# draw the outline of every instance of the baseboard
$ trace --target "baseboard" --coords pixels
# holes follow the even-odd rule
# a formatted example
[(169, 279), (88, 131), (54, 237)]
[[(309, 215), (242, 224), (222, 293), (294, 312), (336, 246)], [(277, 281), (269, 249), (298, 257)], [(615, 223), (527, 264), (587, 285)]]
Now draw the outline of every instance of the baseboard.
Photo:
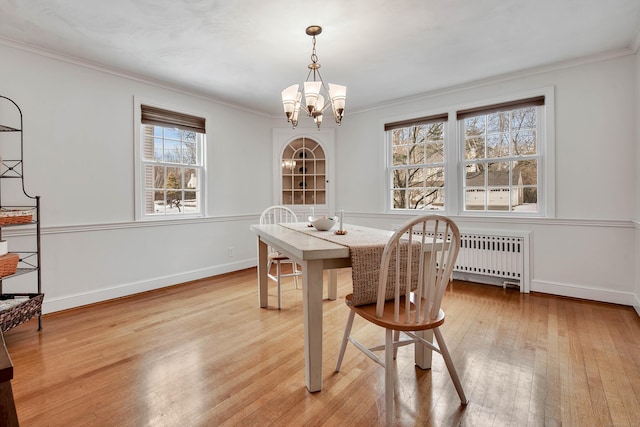
[(131, 295), (178, 284), (222, 274), (253, 267), (257, 264), (254, 258), (246, 260), (211, 267), (204, 269), (196, 270), (173, 275), (154, 278), (147, 280), (118, 285), (111, 287), (78, 294), (62, 296), (57, 298), (50, 298), (45, 295), (42, 308), (43, 314), (74, 308)]
[[(80, 294), (68, 295), (56, 298), (45, 297), (43, 304), (43, 313), (46, 314), (118, 298), (191, 281), (253, 267), (256, 265), (256, 258), (249, 259), (169, 276), (164, 276), (142, 281), (124, 284)], [(617, 304), (632, 306), (640, 317), (640, 298), (632, 293), (584, 287), (573, 284), (557, 283), (531, 280), (531, 291)]]
[(515, 280), (491, 276), (487, 275), (470, 273), (466, 272), (453, 271), (453, 278), (457, 280), (467, 281), (477, 283), (504, 287), (505, 285), (511, 288), (518, 288), (522, 292), (524, 292), (520, 284), (520, 280)]
[(546, 282), (545, 281), (531, 280), (531, 291), (584, 299), (623, 305), (630, 306), (640, 306), (637, 296), (630, 292), (624, 292), (613, 290), (598, 288), (591, 288), (573, 284)]

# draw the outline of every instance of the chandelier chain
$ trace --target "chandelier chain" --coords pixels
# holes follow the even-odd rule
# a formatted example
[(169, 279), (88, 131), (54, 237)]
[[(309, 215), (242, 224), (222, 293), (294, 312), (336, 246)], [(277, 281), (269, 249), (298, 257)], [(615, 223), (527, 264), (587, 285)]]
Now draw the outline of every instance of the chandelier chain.
[(313, 36), (312, 41), (312, 49), (311, 60), (313, 64), (316, 64), (318, 60), (317, 54), (316, 51), (316, 40), (315, 36)]

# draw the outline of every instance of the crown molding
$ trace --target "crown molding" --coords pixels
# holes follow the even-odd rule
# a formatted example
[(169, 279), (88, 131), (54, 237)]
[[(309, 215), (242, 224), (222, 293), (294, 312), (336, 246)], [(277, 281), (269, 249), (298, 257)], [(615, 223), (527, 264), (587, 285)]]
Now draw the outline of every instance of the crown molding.
[(83, 59), (69, 55), (64, 55), (57, 52), (34, 45), (5, 38), (0, 37), (0, 45), (34, 54), (67, 63), (101, 72), (115, 76), (179, 93), (238, 110), (268, 118), (272, 118), (271, 114), (258, 111), (209, 95), (204, 95), (191, 89), (186, 88), (175, 85), (171, 85), (166, 82), (146, 76), (124, 71), (123, 70), (100, 63)]
[[(536, 75), (609, 60), (622, 57), (633, 55), (634, 51), (630, 47), (600, 53), (573, 59), (561, 61), (512, 72), (498, 75), (465, 83), (410, 96), (391, 100), (383, 102), (360, 109), (350, 110), (349, 115), (364, 113), (371, 111), (405, 104), (445, 95), (449, 95), (482, 87), (498, 83), (503, 83), (508, 81)], [(640, 32), (635, 42), (640, 43)]]

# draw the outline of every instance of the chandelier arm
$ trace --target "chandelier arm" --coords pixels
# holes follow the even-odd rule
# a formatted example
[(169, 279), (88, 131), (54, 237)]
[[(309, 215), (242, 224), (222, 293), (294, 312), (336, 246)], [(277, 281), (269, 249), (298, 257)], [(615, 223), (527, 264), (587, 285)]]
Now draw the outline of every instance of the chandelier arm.
[(325, 102), (324, 106), (323, 107), (320, 111), (322, 114), (329, 106), (329, 105), (333, 103), (333, 101), (331, 98), (330, 93), (324, 82), (320, 73), (319, 68), (317, 70), (318, 78), (320, 79), (321, 85), (324, 91), (327, 95), (326, 99), (331, 102)]
[(311, 68), (309, 68), (309, 72), (308, 73), (305, 81), (310, 81), (309, 79), (312, 73), (313, 72), (314, 72), (314, 76), (312, 81), (315, 81), (315, 73), (313, 69)]

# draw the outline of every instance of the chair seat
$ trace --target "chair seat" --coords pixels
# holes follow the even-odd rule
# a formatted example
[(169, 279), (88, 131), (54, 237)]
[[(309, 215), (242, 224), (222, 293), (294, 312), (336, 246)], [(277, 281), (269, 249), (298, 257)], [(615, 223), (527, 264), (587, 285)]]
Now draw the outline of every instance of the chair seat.
[[(444, 323), (445, 317), (444, 311), (440, 309), (437, 318), (431, 321), (426, 321), (419, 323), (407, 323), (403, 320), (405, 311), (405, 298), (401, 296), (400, 311), (400, 321), (394, 321), (394, 300), (389, 300), (385, 302), (383, 316), (378, 318), (376, 315), (376, 303), (355, 306), (351, 303), (353, 294), (350, 294), (345, 297), (345, 301), (349, 308), (357, 314), (365, 319), (386, 329), (390, 329), (398, 331), (418, 331), (432, 329), (438, 327)], [(410, 307), (412, 313), (415, 313), (415, 304), (411, 302)]]
[(268, 257), (269, 259), (275, 261), (279, 260), (280, 261), (284, 261), (290, 259), (285, 255), (283, 255), (279, 253), (272, 253), (268, 255)]

